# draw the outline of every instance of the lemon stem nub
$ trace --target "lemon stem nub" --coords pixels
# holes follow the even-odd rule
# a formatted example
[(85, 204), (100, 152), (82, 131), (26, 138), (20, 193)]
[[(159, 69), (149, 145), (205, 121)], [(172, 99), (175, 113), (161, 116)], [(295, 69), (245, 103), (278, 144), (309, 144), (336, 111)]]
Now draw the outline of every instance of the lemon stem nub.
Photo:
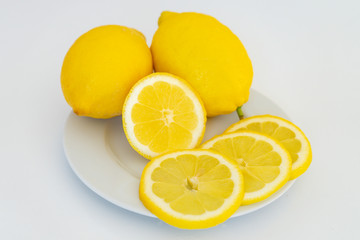
[(198, 181), (196, 177), (187, 177), (187, 187), (191, 190), (198, 190)]
[(241, 106), (236, 109), (239, 119), (241, 120), (245, 117), (244, 116), (243, 112), (241, 108), (243, 107)]

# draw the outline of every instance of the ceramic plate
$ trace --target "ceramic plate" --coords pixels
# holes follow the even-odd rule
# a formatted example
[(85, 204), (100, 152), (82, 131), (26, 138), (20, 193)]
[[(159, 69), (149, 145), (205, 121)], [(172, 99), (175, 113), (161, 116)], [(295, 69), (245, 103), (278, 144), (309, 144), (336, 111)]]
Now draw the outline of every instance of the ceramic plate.
[[(131, 148), (124, 134), (121, 117), (117, 117), (105, 120), (101, 120), (84, 117), (80, 117), (70, 113), (65, 126), (64, 135), (64, 147), (67, 158), (71, 167), (76, 174), (88, 187), (101, 196), (112, 203), (130, 211), (147, 216), (156, 217), (146, 209), (139, 199), (138, 189), (141, 173), (148, 160), (141, 156)], [(251, 90), (250, 99), (244, 106), (243, 109), (245, 117), (262, 114), (270, 114), (282, 117), (288, 119), (285, 113), (273, 102), (268, 98), (255, 90)], [(238, 117), (235, 111), (234, 113), (220, 116), (208, 119), (204, 138), (204, 142), (215, 135), (221, 134), (228, 126), (238, 121)], [(294, 184), (294, 180), (284, 185), (280, 190), (265, 200), (257, 203), (246, 206), (241, 206), (232, 217), (240, 216), (254, 211), (267, 205), (281, 196)]]

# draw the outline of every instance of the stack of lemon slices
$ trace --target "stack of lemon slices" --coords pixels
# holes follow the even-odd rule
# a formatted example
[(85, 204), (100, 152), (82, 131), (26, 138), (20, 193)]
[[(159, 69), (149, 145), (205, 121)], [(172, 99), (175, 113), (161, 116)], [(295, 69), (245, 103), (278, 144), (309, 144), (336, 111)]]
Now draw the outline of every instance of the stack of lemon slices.
[(191, 229), (207, 228), (220, 224), (230, 217), (240, 206), (254, 203), (264, 200), (282, 187), (288, 180), (296, 178), (306, 171), (311, 161), (311, 150), (309, 142), (303, 132), (292, 123), (284, 119), (269, 115), (256, 116), (244, 119), (232, 125), (222, 134), (213, 138), (199, 146), (204, 134), (206, 119), (206, 112), (201, 99), (191, 86), (179, 77), (166, 73), (154, 73), (144, 78), (134, 85), (127, 97), (123, 109), (123, 125), (125, 133), (131, 145), (139, 154), (151, 160), (144, 169), (140, 183), (139, 197), (145, 206), (155, 215), (167, 223), (180, 228)]
[(303, 132), (291, 122), (281, 118), (269, 115), (260, 115), (241, 120), (228, 128), (225, 133), (208, 141), (201, 146), (202, 148), (215, 150), (237, 162), (241, 169), (244, 177), (245, 187), (245, 195), (243, 201), (243, 205), (255, 203), (265, 199), (281, 188), (288, 180), (296, 178), (306, 171), (311, 162), (312, 156), (310, 144)]

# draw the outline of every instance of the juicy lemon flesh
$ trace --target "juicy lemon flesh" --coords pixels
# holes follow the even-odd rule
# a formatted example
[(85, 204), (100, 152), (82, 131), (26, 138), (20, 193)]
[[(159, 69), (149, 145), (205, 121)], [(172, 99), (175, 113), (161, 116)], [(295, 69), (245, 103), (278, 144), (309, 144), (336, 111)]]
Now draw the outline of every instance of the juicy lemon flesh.
[(263, 122), (260, 122), (252, 123), (243, 128), (240, 128), (236, 131), (245, 130), (252, 130), (254, 131), (263, 133), (268, 135), (280, 141), (289, 152), (291, 156), (293, 164), (296, 162), (299, 157), (298, 153), (300, 152), (301, 148), (301, 142), (296, 138), (296, 134), (291, 130), (287, 128), (279, 126), (278, 124), (273, 122), (267, 121)]
[(161, 163), (160, 167), (156, 168), (150, 177), (154, 182), (152, 190), (157, 196), (167, 202), (174, 211), (184, 214), (199, 215), (203, 214), (207, 211), (212, 211), (218, 209), (231, 194), (233, 192), (234, 186), (229, 168), (219, 162), (216, 158), (209, 156), (202, 156), (198, 157), (191, 155), (183, 155), (176, 158), (167, 159)]
[(139, 193), (140, 199), (151, 212), (164, 221), (173, 226), (186, 229), (197, 229), (208, 228), (220, 224), (230, 217), (240, 207), (244, 194), (244, 180), (240, 169), (235, 162), (211, 150), (195, 149), (197, 150), (182, 150), (162, 155), (153, 159), (146, 166), (141, 177)]
[[(243, 174), (245, 187), (245, 195), (243, 201), (243, 205), (251, 204), (263, 200), (268, 197), (283, 186), (287, 181), (290, 175), (291, 161), (290, 157), (284, 149), (280, 152), (278, 148), (282, 146), (272, 140), (268, 141), (270, 138), (262, 134), (260, 135), (265, 140), (257, 139), (258, 133), (252, 132), (244, 131), (237, 134), (227, 134), (222, 137), (220, 136), (210, 141), (212, 145), (204, 144), (202, 148), (208, 148), (216, 151), (234, 160), (238, 163)], [(274, 149), (274, 144), (278, 146)]]
[(151, 151), (156, 152), (161, 152), (184, 148), (188, 147), (192, 140), (192, 132), (198, 125), (198, 118), (194, 111), (194, 105), (192, 101), (180, 87), (164, 82), (157, 82), (150, 86), (146, 86), (140, 93), (138, 97), (138, 102), (133, 107), (131, 113), (131, 117), (134, 124), (134, 131), (137, 138), (140, 143), (148, 146)]
[(125, 101), (123, 109), (123, 126), (125, 134), (131, 146), (140, 154), (146, 158), (150, 159), (164, 153), (182, 149), (192, 149), (199, 145), (204, 135), (206, 120), (206, 112), (202, 101), (200, 97), (191, 87), (186, 81), (174, 75), (166, 73), (153, 73), (138, 81), (132, 88)]
[(244, 175), (245, 183), (245, 192), (252, 192), (257, 191), (265, 187), (266, 183), (272, 182), (280, 173), (279, 166), (281, 163), (281, 158), (277, 152), (273, 151), (273, 147), (269, 143), (247, 136), (240, 136), (232, 139), (221, 140), (214, 144), (212, 148), (213, 149), (237, 161)]
[(224, 132), (232, 132), (236, 131), (249, 130), (262, 133), (267, 135), (279, 141), (285, 148), (289, 153), (291, 157), (292, 161), (292, 166), (291, 179), (294, 179), (298, 177), (306, 171), (310, 165), (312, 160), (312, 156), (311, 147), (309, 142), (304, 133), (296, 126), (292, 123), (284, 119), (275, 116), (267, 115), (256, 116), (247, 118), (236, 123), (229, 127), (230, 128)]

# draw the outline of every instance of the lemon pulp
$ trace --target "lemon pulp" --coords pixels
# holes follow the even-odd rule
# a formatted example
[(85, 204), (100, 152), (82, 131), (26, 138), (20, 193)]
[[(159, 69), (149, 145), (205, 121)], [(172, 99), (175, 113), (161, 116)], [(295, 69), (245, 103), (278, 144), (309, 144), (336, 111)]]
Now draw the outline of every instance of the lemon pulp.
[(272, 137), (278, 140), (285, 148), (291, 156), (292, 162), (292, 166), (291, 179), (298, 177), (306, 171), (310, 164), (312, 159), (311, 147), (309, 142), (305, 135), (299, 128), (289, 121), (282, 118), (270, 115), (260, 115), (257, 116), (246, 118), (234, 124), (228, 128), (225, 132), (233, 132), (243, 130), (250, 130), (262, 133)]
[(240, 205), (243, 194), (243, 180), (241, 172), (236, 163), (217, 153), (207, 150), (184, 150), (167, 154), (154, 158), (146, 167), (141, 178), (140, 189), (140, 198), (148, 209), (160, 218), (172, 225), (183, 228), (203, 228), (213, 226), (225, 220), (233, 214)]
[(139, 153), (148, 158), (173, 150), (194, 148), (201, 140), (205, 129), (206, 114), (200, 98), (197, 95), (186, 82), (172, 75), (163, 73), (156, 73), (144, 78), (132, 89), (125, 103), (123, 118), (124, 129), (130, 143)]
[(283, 186), (287, 181), (289, 179), (291, 166), (291, 158), (287, 151), (275, 140), (265, 135), (249, 131), (238, 131), (240, 132), (226, 134), (215, 137), (202, 145), (202, 148), (215, 150), (236, 161), (241, 169), (244, 177), (245, 189), (245, 194), (243, 202), (244, 205), (254, 203), (263, 200), (268, 197)]

